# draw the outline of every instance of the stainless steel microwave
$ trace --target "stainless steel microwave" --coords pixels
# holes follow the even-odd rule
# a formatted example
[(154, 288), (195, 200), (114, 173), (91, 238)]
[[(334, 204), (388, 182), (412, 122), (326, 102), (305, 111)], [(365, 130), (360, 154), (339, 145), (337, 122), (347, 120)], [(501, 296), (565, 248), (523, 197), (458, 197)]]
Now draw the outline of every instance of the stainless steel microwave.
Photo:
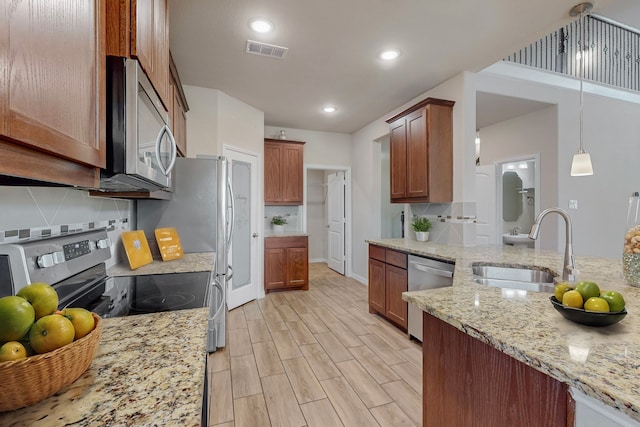
[(171, 173), (177, 153), (175, 141), (170, 129), (169, 115), (137, 60), (119, 57), (107, 56), (107, 112), (106, 123), (107, 133), (106, 168), (101, 171), (100, 189), (106, 191), (153, 191), (161, 189), (171, 190)]

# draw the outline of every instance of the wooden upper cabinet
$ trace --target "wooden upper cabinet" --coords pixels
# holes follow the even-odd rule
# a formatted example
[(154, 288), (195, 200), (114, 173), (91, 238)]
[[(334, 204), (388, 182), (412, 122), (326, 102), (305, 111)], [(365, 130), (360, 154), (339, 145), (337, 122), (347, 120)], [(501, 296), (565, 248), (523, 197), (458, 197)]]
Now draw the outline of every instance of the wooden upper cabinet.
[(432, 98), (428, 98), (386, 121), (390, 126), (390, 170), (391, 202), (401, 203), (420, 202), (451, 202), (453, 198), (453, 136), (452, 113), (454, 102)]
[(169, 45), (169, 17), (168, 0), (108, 0), (107, 5), (107, 55), (137, 58), (142, 68), (148, 77), (168, 111), (172, 101), (169, 92), (170, 62)]
[(169, 91), (170, 105), (169, 110), (171, 118), (171, 127), (179, 154), (183, 156), (187, 156), (187, 134), (186, 113), (189, 108), (175, 64), (170, 54), (170, 81)]
[(0, 175), (87, 187), (97, 187), (100, 168), (105, 166), (105, 101), (105, 0), (90, 1), (74, 0), (46, 2), (31, 0), (18, 0), (0, 3), (0, 159)]
[(285, 141), (270, 139), (265, 139), (264, 155), (265, 163), (265, 181), (264, 196), (266, 205), (302, 205), (303, 201), (303, 146), (304, 142), (294, 141)]

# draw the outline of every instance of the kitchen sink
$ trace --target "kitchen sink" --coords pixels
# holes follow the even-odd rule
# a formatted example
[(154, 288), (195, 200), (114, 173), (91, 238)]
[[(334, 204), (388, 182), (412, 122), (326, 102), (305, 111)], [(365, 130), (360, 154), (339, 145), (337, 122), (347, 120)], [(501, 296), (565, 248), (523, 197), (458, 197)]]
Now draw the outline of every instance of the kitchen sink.
[(549, 270), (541, 267), (531, 266), (516, 266), (496, 264), (474, 263), (472, 267), (475, 282), (495, 287), (523, 290), (538, 292), (553, 292), (554, 288), (554, 278), (555, 274)]
[(507, 233), (503, 235), (503, 242), (507, 244), (516, 245), (526, 245), (528, 246), (533, 244), (534, 240), (529, 238), (529, 234), (513, 234)]

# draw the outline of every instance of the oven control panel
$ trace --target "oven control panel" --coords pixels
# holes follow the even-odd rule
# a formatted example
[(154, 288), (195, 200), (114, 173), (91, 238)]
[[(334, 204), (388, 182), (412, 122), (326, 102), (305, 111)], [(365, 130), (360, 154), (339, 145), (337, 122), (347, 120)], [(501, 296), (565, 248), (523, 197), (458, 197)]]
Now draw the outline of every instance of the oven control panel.
[(91, 252), (90, 244), (88, 239), (83, 241), (76, 242), (69, 244), (63, 246), (64, 257), (66, 261), (85, 255)]
[(27, 284), (37, 282), (44, 282), (52, 285), (107, 260), (111, 257), (111, 244), (105, 228), (42, 238), (26, 240), (22, 242), (0, 245), (0, 256), (6, 255), (8, 261), (14, 295)]

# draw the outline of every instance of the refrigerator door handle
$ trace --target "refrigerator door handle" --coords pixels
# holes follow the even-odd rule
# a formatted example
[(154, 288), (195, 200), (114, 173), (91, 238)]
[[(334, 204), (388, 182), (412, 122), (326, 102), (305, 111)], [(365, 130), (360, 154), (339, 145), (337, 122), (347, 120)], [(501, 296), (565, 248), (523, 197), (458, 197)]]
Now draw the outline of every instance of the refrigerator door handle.
[(229, 264), (227, 268), (226, 279), (228, 282), (233, 276), (233, 269), (231, 264)]
[(230, 210), (231, 208), (230, 220), (229, 222), (230, 224), (227, 237), (227, 251), (231, 245), (231, 241), (234, 230), (235, 224), (235, 206), (234, 195), (230, 177), (227, 180), (227, 185), (229, 193), (230, 199)]
[(220, 292), (221, 296), (219, 306), (217, 307), (215, 313), (208, 319), (213, 321), (217, 319), (220, 313), (223, 308), (225, 303), (225, 299), (223, 286), (219, 283), (218, 279), (216, 277), (212, 283), (213, 287), (214, 287)]

